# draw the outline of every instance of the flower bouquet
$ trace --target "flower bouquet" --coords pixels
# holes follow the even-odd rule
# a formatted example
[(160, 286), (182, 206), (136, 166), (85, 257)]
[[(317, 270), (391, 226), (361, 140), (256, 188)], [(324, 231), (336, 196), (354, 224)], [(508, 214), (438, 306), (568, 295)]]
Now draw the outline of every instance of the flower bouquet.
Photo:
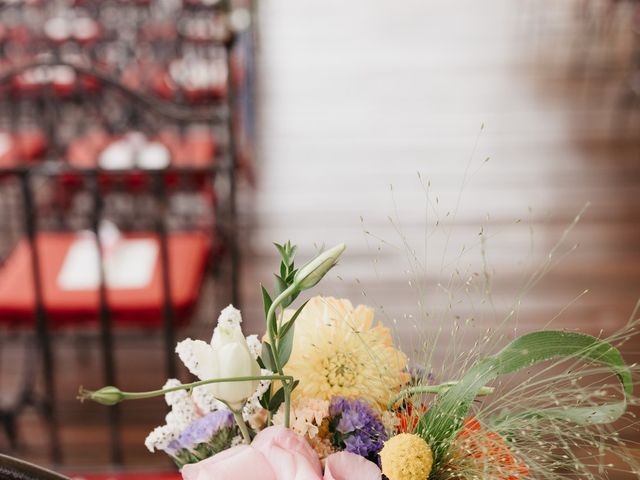
[[(250, 479), (279, 480), (373, 480), (385, 477), (390, 480), (606, 478), (611, 457), (628, 466), (628, 471), (638, 473), (638, 463), (628, 445), (619, 437), (619, 421), (633, 401), (633, 368), (626, 365), (616, 344), (632, 335), (634, 324), (607, 340), (575, 332), (543, 330), (519, 336), (489, 355), (470, 357), (454, 378), (436, 379), (429, 361), (419, 355), (411, 359), (394, 345), (390, 329), (374, 320), (374, 309), (333, 298), (315, 297), (291, 309), (301, 293), (315, 286), (337, 261), (345, 248), (343, 244), (325, 251), (299, 269), (294, 265), (295, 247), (288, 243), (276, 246), (282, 258), (273, 293), (262, 287), (266, 329), (263, 338), (242, 335), (240, 312), (230, 305), (221, 312), (210, 343), (189, 339), (179, 342), (175, 351), (197, 381), (185, 384), (170, 378), (162, 389), (149, 392), (124, 392), (112, 386), (93, 391), (81, 389), (79, 397), (110, 405), (123, 401), (163, 395), (170, 409), (165, 424), (154, 429), (145, 440), (149, 451), (163, 451), (175, 461), (185, 480), (227, 480)], [(510, 390), (501, 389), (501, 377), (516, 374), (520, 385)]]

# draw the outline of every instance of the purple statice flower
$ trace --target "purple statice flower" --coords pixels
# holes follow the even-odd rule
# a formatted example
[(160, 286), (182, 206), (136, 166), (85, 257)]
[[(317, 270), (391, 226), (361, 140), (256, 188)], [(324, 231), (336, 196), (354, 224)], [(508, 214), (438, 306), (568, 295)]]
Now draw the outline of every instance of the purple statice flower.
[(365, 457), (370, 456), (371, 442), (363, 440), (362, 436), (356, 435), (352, 435), (345, 438), (344, 442), (346, 451)]
[(180, 443), (177, 439), (174, 439), (168, 444), (166, 449), (164, 451), (169, 455), (173, 457), (174, 456), (182, 449), (182, 447)]
[(186, 449), (191, 449), (200, 444), (209, 442), (220, 430), (233, 427), (234, 424), (233, 415), (229, 410), (219, 410), (210, 413), (193, 421), (189, 425), (180, 435), (177, 440), (181, 448)]
[(362, 456), (376, 462), (378, 461), (378, 453), (382, 448), (384, 442), (387, 438), (384, 426), (375, 412), (366, 402), (359, 400), (351, 400), (340, 397), (334, 397), (331, 401), (329, 409), (330, 417), (329, 429), (332, 434), (331, 438), (333, 446)]
[(165, 450), (174, 460), (179, 469), (187, 464), (195, 463), (210, 457), (230, 447), (236, 431), (232, 412), (225, 410), (217, 410), (194, 420), (182, 431), (179, 436), (171, 441)]

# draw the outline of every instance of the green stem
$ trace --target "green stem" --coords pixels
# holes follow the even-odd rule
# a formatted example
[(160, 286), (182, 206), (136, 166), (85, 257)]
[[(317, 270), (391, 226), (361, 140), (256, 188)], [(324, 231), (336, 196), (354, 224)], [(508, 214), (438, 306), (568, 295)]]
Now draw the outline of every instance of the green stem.
[(246, 444), (251, 444), (251, 436), (248, 428), (242, 416), (241, 410), (237, 410), (231, 409), (233, 414), (236, 422), (239, 428), (244, 440)]
[[(391, 411), (397, 402), (405, 398), (419, 394), (441, 394), (445, 392), (455, 385), (459, 383), (458, 381), (451, 381), (436, 385), (420, 385), (409, 387), (400, 391), (399, 394), (391, 399), (388, 404), (388, 409)], [(494, 393), (494, 388), (490, 387), (483, 387), (478, 391), (478, 396), (486, 396)]]
[(285, 415), (284, 422), (286, 427), (288, 428), (290, 424), (291, 399), (291, 394), (290, 385), (291, 384), (283, 382), (284, 395)]
[[(274, 350), (274, 356), (275, 354), (276, 345), (275, 343), (277, 332), (277, 327), (278, 327), (275, 313), (278, 306), (289, 296), (298, 289), (297, 284), (293, 284), (288, 287), (275, 298), (272, 303), (267, 313), (267, 324), (269, 336), (269, 339)], [(278, 363), (278, 359), (276, 357), (276, 363)]]
[[(194, 388), (205, 385), (217, 383), (228, 383), (257, 380), (280, 380), (284, 382), (288, 382), (293, 381), (293, 377), (284, 375), (263, 375), (259, 376), (249, 376), (237, 377), (219, 378), (196, 381), (188, 384), (182, 384), (174, 387), (144, 392), (127, 392), (117, 391), (118, 400), (109, 404), (114, 404), (124, 400), (134, 400), (150, 398), (165, 395), (165, 394), (181, 390), (191, 390)], [(99, 398), (102, 394), (101, 390), (108, 389), (112, 389), (115, 387), (106, 387), (97, 391), (84, 390), (81, 386), (78, 398), (81, 400), (93, 400), (102, 403)]]
[[(284, 375), (283, 369), (280, 364), (278, 352), (279, 345), (277, 343), (277, 333), (278, 327), (275, 313), (279, 304), (299, 288), (296, 284), (292, 284), (279, 295), (276, 298), (272, 303), (267, 313), (267, 324), (269, 339), (273, 352), (275, 367), (278, 374), (282, 376)], [(285, 413), (284, 425), (288, 428), (290, 424), (290, 397), (291, 393), (290, 386), (290, 381), (283, 381)]]

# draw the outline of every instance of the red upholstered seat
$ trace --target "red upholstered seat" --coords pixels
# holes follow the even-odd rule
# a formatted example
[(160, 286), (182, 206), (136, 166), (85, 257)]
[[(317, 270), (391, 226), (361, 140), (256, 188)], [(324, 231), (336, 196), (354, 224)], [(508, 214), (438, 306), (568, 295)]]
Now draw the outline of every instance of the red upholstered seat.
[[(37, 238), (45, 309), (50, 327), (88, 323), (97, 321), (99, 309), (99, 298), (97, 290), (68, 291), (59, 288), (57, 278), (69, 248), (77, 237), (72, 233), (40, 233)], [(171, 233), (168, 238), (169, 266), (173, 304), (177, 322), (183, 322), (187, 320), (196, 301), (206, 266), (210, 244), (205, 234), (197, 233)], [(34, 290), (32, 281), (30, 248), (27, 240), (21, 240), (0, 270), (0, 323), (15, 326), (28, 326), (34, 323)], [(118, 325), (143, 326), (157, 326), (162, 324), (163, 300), (163, 288), (159, 254), (150, 285), (137, 289), (108, 289), (108, 302), (114, 323)], [(159, 241), (155, 234), (127, 234), (124, 238), (149, 238)]]

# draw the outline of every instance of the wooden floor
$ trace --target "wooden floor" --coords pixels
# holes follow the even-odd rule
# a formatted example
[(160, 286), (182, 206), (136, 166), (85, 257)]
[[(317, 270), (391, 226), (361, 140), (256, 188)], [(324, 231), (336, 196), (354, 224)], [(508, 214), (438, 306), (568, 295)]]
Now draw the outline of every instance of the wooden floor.
[[(586, 31), (576, 15), (578, 2), (543, 0), (387, 0), (259, 1), (259, 187), (242, 191), (243, 309), (247, 333), (261, 332), (259, 282), (270, 282), (277, 260), (270, 242), (291, 240), (300, 245), (300, 257), (310, 257), (318, 247), (346, 241), (348, 249), (340, 264), (315, 291), (375, 306), (416, 362), (420, 358), (418, 339), (458, 320), (468, 330), (458, 348), (466, 348), (489, 327), (511, 314), (513, 328), (523, 331), (552, 324), (557, 328), (579, 328), (587, 332), (612, 331), (626, 323), (640, 295), (640, 110), (619, 108), (627, 87), (628, 30), (622, 8), (610, 30)], [(79, 404), (73, 399), (77, 384), (99, 385), (99, 359), (94, 340), (66, 338), (58, 343), (59, 386), (66, 470), (106, 468), (108, 462), (103, 408)], [(118, 337), (119, 378), (126, 389), (150, 389), (162, 383), (161, 341), (142, 335)], [(164, 418), (162, 401), (124, 405), (126, 465), (130, 468), (169, 465), (160, 455), (147, 454), (142, 443), (147, 432)], [(37, 418), (23, 418), (23, 443), (18, 454), (46, 464), (46, 442)], [(204, 306), (194, 325), (179, 334), (207, 336), (225, 295), (213, 295), (213, 287), (205, 290)], [(4, 345), (3, 375), (11, 381), (19, 370), (18, 346)], [(627, 346), (630, 361), (639, 361), (640, 341)], [(548, 271), (539, 282), (529, 286), (527, 280), (540, 271)], [(568, 229), (581, 211), (580, 222)]]

